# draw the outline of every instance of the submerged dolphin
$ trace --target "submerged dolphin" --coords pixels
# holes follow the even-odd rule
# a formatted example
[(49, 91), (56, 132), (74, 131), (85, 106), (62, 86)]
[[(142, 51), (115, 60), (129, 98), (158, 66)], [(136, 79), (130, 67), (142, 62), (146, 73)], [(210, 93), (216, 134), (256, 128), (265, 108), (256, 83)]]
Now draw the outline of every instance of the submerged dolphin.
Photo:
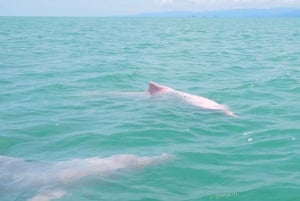
[(167, 94), (172, 95), (189, 104), (198, 107), (205, 109), (214, 111), (218, 111), (230, 116), (236, 117), (236, 116), (233, 112), (229, 110), (227, 106), (223, 105), (220, 104), (214, 101), (207, 98), (195, 95), (190, 94), (185, 92), (178, 91), (169, 87), (157, 84), (158, 83), (153, 82), (149, 82), (149, 89), (148, 87), (147, 93), (151, 95), (152, 97)]
[(144, 156), (140, 157), (135, 155), (122, 154), (111, 156), (112, 157), (100, 158), (96, 157), (83, 159), (75, 159), (66, 161), (62, 161), (54, 163), (44, 162), (38, 162), (26, 161), (21, 159), (8, 157), (4, 156), (0, 156), (0, 190), (1, 200), (18, 200), (41, 201), (47, 201), (59, 198), (66, 194), (65, 189), (72, 184), (79, 183), (84, 179), (92, 178), (96, 176), (100, 176), (102, 177), (107, 176), (119, 171), (126, 170), (138, 169), (163, 162), (169, 159), (170, 155), (166, 154), (162, 154), (158, 156)]

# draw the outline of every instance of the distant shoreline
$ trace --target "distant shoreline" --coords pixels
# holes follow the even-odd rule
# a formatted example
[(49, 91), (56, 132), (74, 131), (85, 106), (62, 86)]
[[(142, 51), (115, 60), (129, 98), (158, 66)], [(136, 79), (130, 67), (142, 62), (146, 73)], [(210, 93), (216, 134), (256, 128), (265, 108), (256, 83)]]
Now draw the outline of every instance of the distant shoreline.
[(221, 10), (211, 11), (201, 12), (179, 11), (162, 12), (154, 13), (144, 13), (136, 15), (134, 16), (137, 17), (222, 17), (226, 18), (227, 17), (231, 18), (238, 17), (300, 17), (300, 9), (290, 8), (274, 8), (270, 9), (243, 9)]

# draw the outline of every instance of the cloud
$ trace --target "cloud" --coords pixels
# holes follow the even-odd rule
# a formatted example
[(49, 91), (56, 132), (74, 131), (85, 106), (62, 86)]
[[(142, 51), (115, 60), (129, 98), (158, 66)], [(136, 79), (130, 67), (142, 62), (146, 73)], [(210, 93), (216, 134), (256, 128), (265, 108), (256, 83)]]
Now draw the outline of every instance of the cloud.
[(161, 4), (165, 5), (166, 4), (170, 4), (174, 3), (174, 0), (160, 0)]

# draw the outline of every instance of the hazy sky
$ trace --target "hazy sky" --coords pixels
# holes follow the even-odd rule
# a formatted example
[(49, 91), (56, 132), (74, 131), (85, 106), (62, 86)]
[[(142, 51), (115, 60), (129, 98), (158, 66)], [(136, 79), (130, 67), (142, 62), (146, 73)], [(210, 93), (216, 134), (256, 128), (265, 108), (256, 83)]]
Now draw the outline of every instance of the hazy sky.
[(0, 15), (3, 16), (19, 15), (24, 16), (88, 16), (105, 16), (124, 15), (128, 15), (149, 12), (176, 11), (201, 11), (225, 9), (248, 8), (270, 8), (279, 7), (300, 8), (300, 0), (0, 0)]

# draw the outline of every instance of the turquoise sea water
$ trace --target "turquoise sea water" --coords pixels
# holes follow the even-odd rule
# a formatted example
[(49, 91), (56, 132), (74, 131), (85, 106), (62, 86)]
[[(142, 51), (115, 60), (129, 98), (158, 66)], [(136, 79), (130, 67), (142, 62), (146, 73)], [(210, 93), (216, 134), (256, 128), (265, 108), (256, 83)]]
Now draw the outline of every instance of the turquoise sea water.
[[(74, 159), (82, 159), (94, 157), (108, 157), (121, 154), (132, 154), (138, 156), (157, 156), (163, 153), (170, 154), (173, 159), (136, 170), (118, 171), (108, 176), (97, 176), (65, 186), (66, 194), (56, 200), (237, 200), (292, 201), (300, 199), (300, 100), (300, 19), (230, 19), (198, 18), (76, 18), (0, 17), (0, 155), (26, 160), (33, 164), (42, 162), (57, 163)], [(207, 97), (230, 107), (240, 117), (236, 118), (201, 110), (174, 100), (150, 98), (142, 93), (151, 80), (182, 91)], [(4, 180), (4, 175), (16, 175), (15, 168), (2, 169), (0, 176), (0, 188), (5, 189), (10, 184), (10, 190), (0, 190), (1, 197), (5, 200), (27, 200), (43, 191), (48, 186), (37, 188), (22, 188), (23, 174)], [(45, 174), (51, 179), (51, 171), (44, 169)], [(25, 167), (19, 166), (19, 172)], [(32, 168), (33, 176), (36, 170)]]

